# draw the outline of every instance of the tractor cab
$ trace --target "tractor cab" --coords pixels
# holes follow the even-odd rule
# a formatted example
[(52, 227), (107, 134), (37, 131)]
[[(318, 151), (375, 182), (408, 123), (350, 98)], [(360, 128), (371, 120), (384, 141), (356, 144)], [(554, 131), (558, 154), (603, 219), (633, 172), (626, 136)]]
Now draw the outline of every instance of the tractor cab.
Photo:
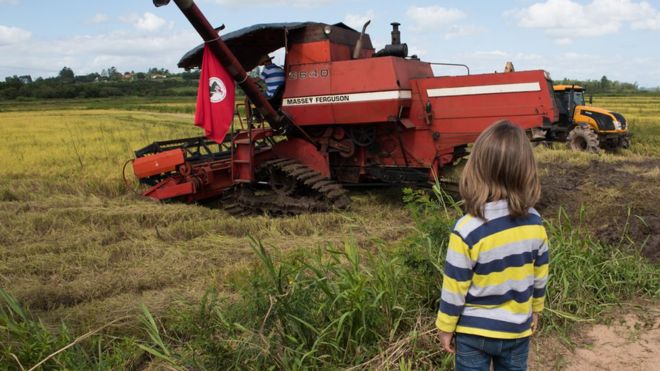
[(554, 92), (556, 100), (558, 105), (560, 117), (560, 123), (568, 126), (572, 125), (576, 106), (585, 106), (584, 89), (583, 87), (576, 85), (554, 85)]

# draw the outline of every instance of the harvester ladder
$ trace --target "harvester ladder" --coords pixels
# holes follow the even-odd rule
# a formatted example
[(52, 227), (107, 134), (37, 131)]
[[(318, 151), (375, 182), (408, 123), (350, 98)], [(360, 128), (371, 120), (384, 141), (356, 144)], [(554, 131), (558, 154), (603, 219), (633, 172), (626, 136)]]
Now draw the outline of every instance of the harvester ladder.
[(236, 111), (239, 121), (241, 127), (237, 135), (232, 135), (232, 149), (231, 153), (232, 163), (232, 175), (234, 183), (251, 183), (254, 179), (254, 149), (252, 137), (252, 123), (250, 117), (246, 115), (247, 130), (245, 130), (240, 114), (240, 106), (245, 107), (245, 113), (249, 114), (250, 109), (247, 107), (250, 103), (246, 99), (246, 102), (237, 104)]

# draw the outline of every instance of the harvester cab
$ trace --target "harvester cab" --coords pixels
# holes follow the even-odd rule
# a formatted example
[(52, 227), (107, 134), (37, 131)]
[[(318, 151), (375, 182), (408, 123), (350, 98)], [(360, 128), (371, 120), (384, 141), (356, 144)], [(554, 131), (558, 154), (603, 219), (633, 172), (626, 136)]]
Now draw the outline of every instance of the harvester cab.
[[(176, 4), (200, 35), (216, 58), (231, 75), (269, 125), (235, 126), (220, 145), (201, 138), (157, 142), (137, 151), (133, 167), (136, 178), (149, 187), (143, 195), (160, 200), (174, 199), (189, 202), (217, 200), (231, 213), (296, 213), (346, 207), (350, 201), (345, 187), (355, 185), (429, 185), (437, 177), (441, 178), (462, 158), (468, 154), (468, 147), (484, 129), (497, 120), (508, 119), (530, 132), (558, 120), (550, 76), (542, 70), (479, 74), (435, 76), (431, 64), (409, 55), (407, 45), (402, 42), (398, 23), (392, 23), (391, 42), (377, 51), (363, 25), (361, 33), (341, 23), (333, 24), (310, 22), (258, 24), (220, 35), (192, 0), (174, 0)], [(263, 56), (282, 48), (285, 52), (285, 82), (281, 106), (276, 111), (246, 72), (256, 67)], [(204, 43), (186, 53), (178, 66), (188, 69), (201, 66)], [(161, 6), (169, 1), (156, 1)]]
[(586, 105), (584, 94), (586, 90), (580, 85), (553, 85), (554, 92), (559, 111), (559, 121), (555, 123), (550, 131), (553, 137), (560, 140), (565, 140), (569, 148), (576, 150), (596, 152), (601, 148), (609, 150), (620, 148), (629, 148), (630, 138), (627, 121), (621, 114), (601, 108)]

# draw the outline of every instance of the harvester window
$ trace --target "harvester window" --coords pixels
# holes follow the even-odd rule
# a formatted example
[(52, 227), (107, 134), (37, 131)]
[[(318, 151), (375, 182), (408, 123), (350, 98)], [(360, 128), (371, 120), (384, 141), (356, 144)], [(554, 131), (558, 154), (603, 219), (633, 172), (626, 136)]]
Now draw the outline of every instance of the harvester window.
[(574, 92), (574, 105), (580, 105), (584, 106), (585, 104), (584, 93), (582, 92)]

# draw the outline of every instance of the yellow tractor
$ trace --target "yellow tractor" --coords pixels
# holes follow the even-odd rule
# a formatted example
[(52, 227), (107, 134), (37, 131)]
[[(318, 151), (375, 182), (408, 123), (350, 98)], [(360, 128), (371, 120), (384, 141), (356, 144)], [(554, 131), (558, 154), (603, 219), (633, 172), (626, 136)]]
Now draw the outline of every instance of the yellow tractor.
[(628, 148), (630, 144), (630, 136), (626, 119), (621, 114), (601, 108), (585, 105), (584, 88), (577, 85), (554, 85), (555, 102), (559, 109), (559, 122), (552, 124), (546, 134), (547, 139), (561, 141), (565, 141), (568, 147), (575, 150), (598, 152), (601, 148), (610, 151), (620, 148)]

